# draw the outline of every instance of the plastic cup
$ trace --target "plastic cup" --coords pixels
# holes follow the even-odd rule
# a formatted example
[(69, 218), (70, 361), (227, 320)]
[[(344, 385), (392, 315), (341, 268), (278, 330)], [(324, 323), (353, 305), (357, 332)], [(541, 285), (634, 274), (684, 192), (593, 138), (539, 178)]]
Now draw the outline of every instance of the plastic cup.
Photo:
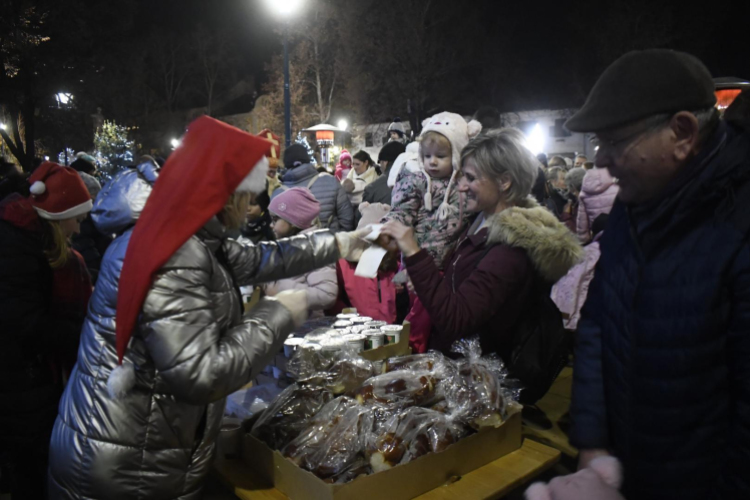
[(385, 344), (387, 345), (399, 343), (400, 339), (400, 335), (403, 329), (402, 325), (386, 325), (379, 328), (385, 335)]
[(284, 344), (284, 353), (285, 357), (289, 358), (293, 356), (293, 355), (300, 346), (306, 342), (306, 340), (302, 338), (293, 337), (287, 339)]
[(376, 349), (383, 346), (385, 343), (385, 334), (379, 330), (373, 329), (371, 330), (367, 330), (363, 333), (366, 337), (366, 350), (372, 349)]

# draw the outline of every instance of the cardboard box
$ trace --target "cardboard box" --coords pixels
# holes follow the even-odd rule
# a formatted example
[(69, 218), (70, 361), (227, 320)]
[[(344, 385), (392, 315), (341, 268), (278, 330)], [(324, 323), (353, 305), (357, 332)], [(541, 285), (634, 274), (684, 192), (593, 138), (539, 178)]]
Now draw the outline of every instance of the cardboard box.
[(513, 414), (500, 428), (486, 429), (461, 440), (443, 452), (424, 456), (412, 462), (395, 467), (387, 471), (360, 477), (347, 484), (328, 484), (309, 472), (298, 467), (278, 452), (270, 449), (266, 444), (249, 434), (243, 437), (243, 461), (253, 471), (253, 475), (262, 478), (269, 486), (273, 486), (293, 500), (373, 500), (386, 498), (390, 500), (407, 500), (438, 487), (520, 448), (521, 444), (521, 413)]

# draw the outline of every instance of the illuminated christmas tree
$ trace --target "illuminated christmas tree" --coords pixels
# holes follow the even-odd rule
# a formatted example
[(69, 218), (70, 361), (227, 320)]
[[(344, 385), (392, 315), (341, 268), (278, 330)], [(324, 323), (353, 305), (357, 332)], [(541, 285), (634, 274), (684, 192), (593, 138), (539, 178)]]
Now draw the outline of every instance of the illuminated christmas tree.
[(117, 124), (113, 121), (105, 120), (102, 125), (96, 132), (94, 140), (95, 155), (101, 166), (100, 169), (102, 180), (106, 182), (113, 177), (116, 173), (132, 164), (134, 160), (134, 154), (133, 152), (135, 145), (134, 141), (128, 138), (128, 131), (126, 127)]

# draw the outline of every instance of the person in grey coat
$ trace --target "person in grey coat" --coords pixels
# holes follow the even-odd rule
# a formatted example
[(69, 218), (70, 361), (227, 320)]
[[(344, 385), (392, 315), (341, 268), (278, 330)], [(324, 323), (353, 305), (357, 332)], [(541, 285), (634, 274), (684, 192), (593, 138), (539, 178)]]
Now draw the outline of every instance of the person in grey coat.
[[(304, 292), (287, 292), (287, 296), (264, 300), (244, 314), (236, 286), (293, 276), (334, 262), (342, 255), (349, 255), (356, 234), (323, 231), (248, 247), (225, 236), (229, 227), (244, 220), (244, 210), (232, 208), (244, 191), (257, 192), (265, 188), (265, 160), (261, 160), (230, 197), (225, 207), (182, 244), (143, 286), (147, 294), (132, 318), (136, 327), (119, 336), (130, 318), (117, 300), (137, 294), (130, 278), (169, 235), (150, 240), (143, 238), (156, 228), (162, 209), (179, 233), (186, 223), (175, 220), (186, 207), (160, 203), (174, 188), (178, 200), (193, 189), (195, 205), (204, 206), (204, 193), (234, 176), (225, 171), (249, 167), (237, 167), (238, 159), (253, 161), (261, 157), (263, 152), (247, 154), (227, 146), (213, 128), (227, 134), (228, 125), (213, 125), (214, 119), (203, 117), (192, 124), (181, 145), (162, 169), (159, 182), (149, 198), (157, 174), (151, 163), (118, 175), (96, 201), (94, 221), (100, 231), (120, 233), (107, 250), (82, 333), (78, 359), (63, 396), (50, 445), (49, 494), (51, 499), (116, 500), (120, 499), (191, 500), (200, 498), (202, 485), (209, 470), (227, 395), (246, 385), (274, 355), (297, 324), (304, 320), (307, 306)], [(200, 170), (221, 170), (197, 192), (192, 174)], [(206, 149), (195, 151), (194, 141), (202, 142)], [(121, 371), (133, 377), (115, 380)], [(180, 174), (188, 178), (177, 185)], [(245, 134), (233, 129), (230, 134)]]
[(333, 232), (353, 230), (355, 226), (354, 221), (354, 210), (347, 195), (335, 177), (324, 173), (319, 173), (310, 162), (309, 154), (301, 144), (293, 144), (284, 151), (283, 161), (286, 171), (281, 178), (282, 185), (274, 191), (272, 198), (282, 192), (295, 187), (307, 188), (311, 191), (320, 204), (321, 209), (320, 216), (321, 227), (328, 228)]

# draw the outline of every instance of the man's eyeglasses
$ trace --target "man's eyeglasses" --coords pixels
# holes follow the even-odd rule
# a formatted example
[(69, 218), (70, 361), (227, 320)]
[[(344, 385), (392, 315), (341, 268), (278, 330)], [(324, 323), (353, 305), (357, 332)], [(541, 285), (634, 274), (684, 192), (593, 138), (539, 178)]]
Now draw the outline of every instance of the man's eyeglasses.
[(610, 151), (624, 151), (627, 146), (632, 143), (635, 144), (635, 140), (659, 129), (668, 124), (671, 115), (667, 117), (663, 116), (655, 117), (647, 122), (645, 126), (634, 132), (623, 137), (614, 139), (604, 139), (595, 135), (589, 140), (595, 149), (602, 149)]

